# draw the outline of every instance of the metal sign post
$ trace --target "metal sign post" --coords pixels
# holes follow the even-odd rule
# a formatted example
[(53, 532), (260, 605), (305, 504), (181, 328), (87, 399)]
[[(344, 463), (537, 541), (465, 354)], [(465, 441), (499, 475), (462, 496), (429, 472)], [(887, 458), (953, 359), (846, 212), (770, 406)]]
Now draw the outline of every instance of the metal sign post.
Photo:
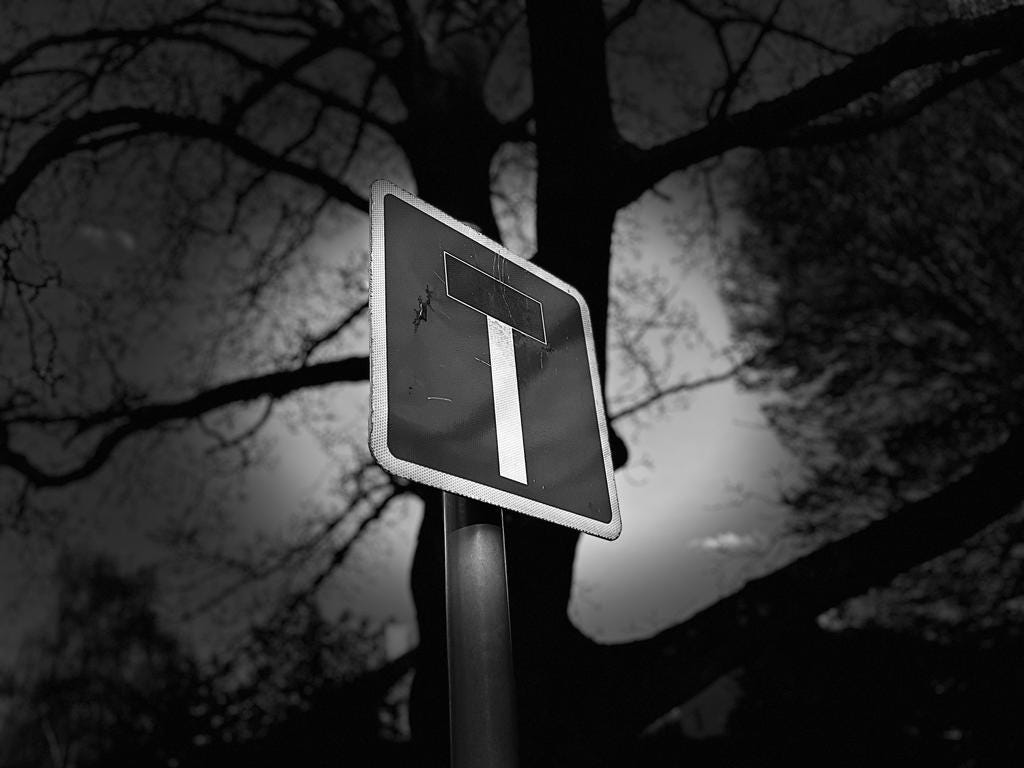
[(452, 761), (455, 768), (504, 768), (516, 764), (515, 698), (502, 519), (505, 509), (611, 540), (620, 534), (621, 524), (591, 322), (583, 297), (575, 288), (392, 183), (380, 179), (371, 188), (370, 321), (370, 452), (390, 474), (444, 491), (446, 581)]
[(447, 631), (449, 678), (451, 764), (456, 768), (513, 768), (517, 763), (515, 697), (502, 518), (501, 509), (445, 491), (444, 496)]

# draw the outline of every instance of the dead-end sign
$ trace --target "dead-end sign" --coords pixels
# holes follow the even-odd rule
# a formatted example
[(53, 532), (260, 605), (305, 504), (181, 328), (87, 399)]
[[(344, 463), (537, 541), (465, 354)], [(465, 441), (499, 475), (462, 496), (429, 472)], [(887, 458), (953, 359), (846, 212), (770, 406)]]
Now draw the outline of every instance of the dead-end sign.
[(370, 265), (371, 382), (370, 449), (379, 464), (395, 475), (612, 540), (619, 535), (621, 525), (589, 313), (579, 291), (388, 181), (377, 181), (371, 187), (371, 254)]

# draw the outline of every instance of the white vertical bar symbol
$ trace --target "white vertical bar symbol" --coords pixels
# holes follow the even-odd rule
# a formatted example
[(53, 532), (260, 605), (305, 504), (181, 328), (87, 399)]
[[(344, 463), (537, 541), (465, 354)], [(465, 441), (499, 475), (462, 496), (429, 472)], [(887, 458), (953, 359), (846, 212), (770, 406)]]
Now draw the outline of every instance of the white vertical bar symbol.
[(488, 341), (496, 426), (499, 472), (501, 476), (527, 485), (526, 464), (512, 328), (503, 322), (487, 315)]

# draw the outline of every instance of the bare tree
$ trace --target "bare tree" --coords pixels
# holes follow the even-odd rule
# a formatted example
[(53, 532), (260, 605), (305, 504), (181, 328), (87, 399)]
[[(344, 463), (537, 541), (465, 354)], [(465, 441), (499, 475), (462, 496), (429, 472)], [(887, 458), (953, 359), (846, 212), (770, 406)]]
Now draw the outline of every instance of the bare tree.
[[(365, 227), (366, 184), (379, 174), (405, 181), (430, 202), (496, 238), (510, 229), (507, 200), (493, 193), (527, 185), (536, 166), (535, 221), (536, 261), (581, 289), (589, 304), (604, 367), (612, 236), (618, 214), (674, 173), (697, 173), (738, 148), (804, 146), (845, 140), (892, 128), (968, 83), (1016, 64), (1023, 55), (1024, 9), (1014, 7), (970, 18), (950, 18), (946, 8), (895, 3), (885, 14), (860, 12), (855, 4), (648, 2), (483, 3), (334, 1), (216, 2), (60, 4), (45, 18), (26, 3), (6, 34), (0, 143), (4, 357), (19, 362), (2, 373), (0, 455), (14, 517), (30, 515), (43, 489), (67, 488), (108, 472), (148, 435), (182, 429), (203, 445), (243, 451), (261, 438), (262, 412), (293, 407), (310, 389), (364, 380), (367, 360), (358, 349), (363, 286), (358, 253), (340, 266), (317, 249), (327, 233)], [(517, 635), (524, 759), (531, 765), (614, 762), (644, 724), (821, 611), (949, 547), (1022, 498), (1010, 459), (1020, 436), (976, 462), (957, 482), (892, 514), (888, 519), (744, 588), (686, 623), (645, 641), (604, 648), (579, 633), (566, 618), (576, 535), (519, 519), (509, 532), (513, 622), (536, 630)], [(443, 689), (438, 517), (430, 497), (412, 572), (421, 628), (419, 690)], [(956, 519), (943, 536), (917, 540), (923, 515), (979, 491), (992, 502)], [(413, 699), (418, 735), (443, 734), (443, 708)], [(376, 512), (406, 488), (387, 490), (365, 475)], [(103, 249), (102, 270), (82, 269), (89, 241)], [(116, 293), (95, 280), (98, 271), (117, 275)], [(501, 162), (518, 151), (528, 164)], [(641, 87), (649, 75), (664, 89)]]

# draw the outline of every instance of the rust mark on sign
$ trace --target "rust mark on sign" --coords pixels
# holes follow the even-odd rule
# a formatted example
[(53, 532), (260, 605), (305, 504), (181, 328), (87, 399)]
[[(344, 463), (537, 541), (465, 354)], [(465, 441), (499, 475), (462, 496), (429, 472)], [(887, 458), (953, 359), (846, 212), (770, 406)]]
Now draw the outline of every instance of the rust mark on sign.
[(433, 295), (433, 293), (429, 285), (425, 286), (426, 300), (421, 296), (417, 296), (417, 307), (414, 312), (414, 318), (412, 322), (414, 329), (414, 334), (417, 330), (421, 323), (427, 322), (428, 318), (428, 309), (430, 306)]

